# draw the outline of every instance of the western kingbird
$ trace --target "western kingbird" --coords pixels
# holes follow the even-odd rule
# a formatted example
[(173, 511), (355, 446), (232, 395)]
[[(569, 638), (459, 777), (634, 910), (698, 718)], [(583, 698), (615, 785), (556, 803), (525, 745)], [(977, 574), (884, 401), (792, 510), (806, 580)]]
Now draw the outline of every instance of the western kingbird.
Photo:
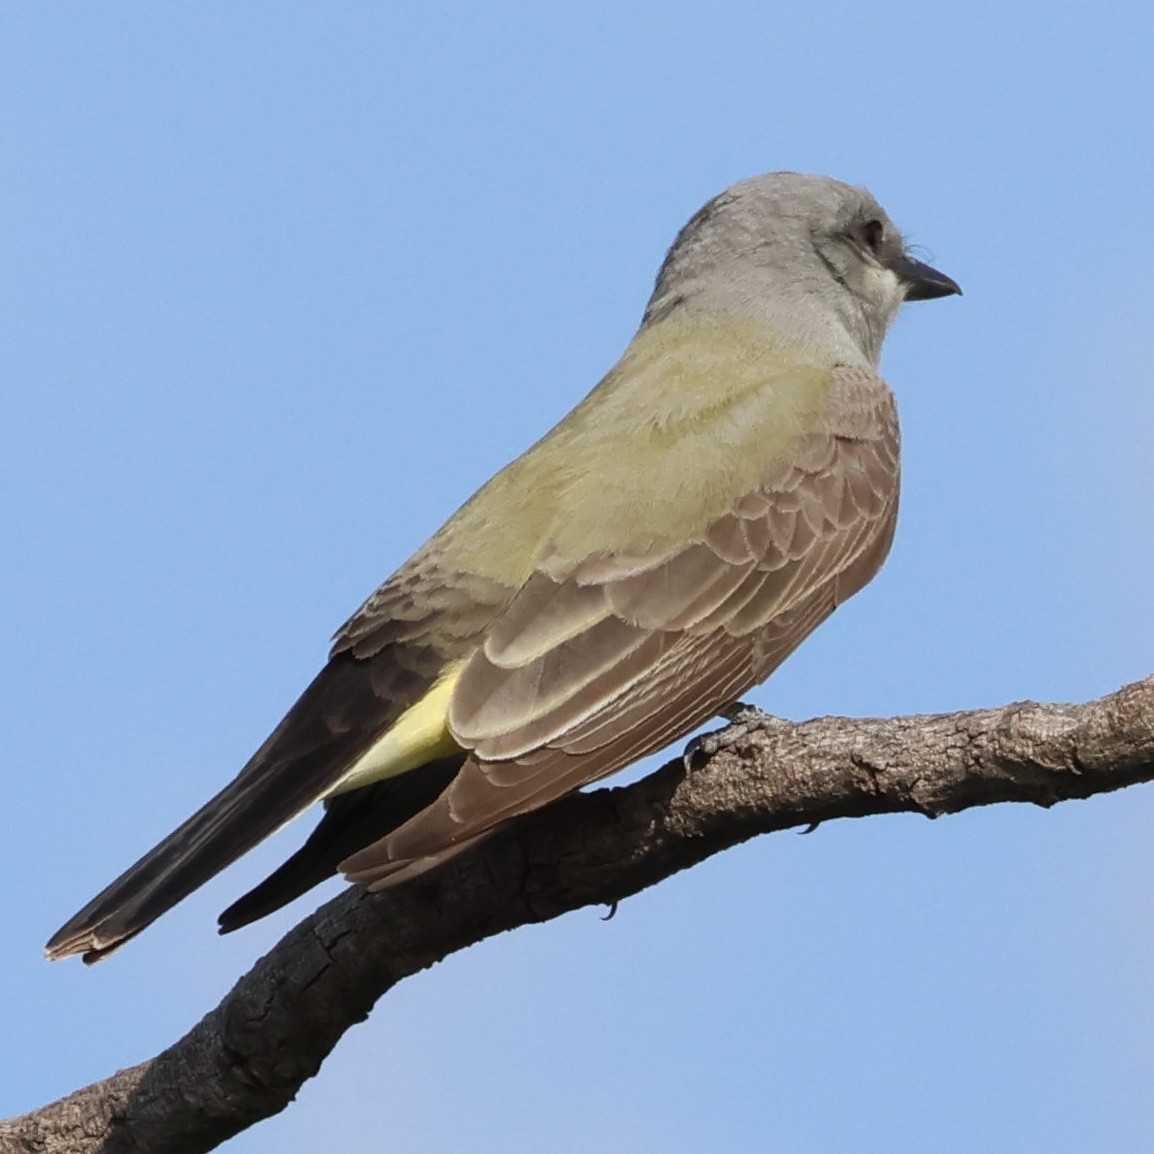
[(268, 879), (220, 915), (222, 933), (265, 915), (336, 872), (376, 889), (436, 865), (510, 821), (688, 734), (763, 679), (838, 605), (872, 579), (890, 548), (898, 502), (898, 427), (892, 394), (877, 373), (883, 338), (901, 303), (961, 292), (954, 280), (910, 256), (898, 231), (869, 192), (827, 178), (779, 172), (741, 181), (705, 205), (680, 231), (661, 267), (637, 333), (616, 365), (581, 403), (538, 442), (489, 481), (371, 596), (337, 634), (326, 666), (235, 779), (61, 928), (46, 946), (50, 959), (81, 952), (88, 963), (113, 950), (305, 808), (323, 800), (326, 813), (302, 848)]

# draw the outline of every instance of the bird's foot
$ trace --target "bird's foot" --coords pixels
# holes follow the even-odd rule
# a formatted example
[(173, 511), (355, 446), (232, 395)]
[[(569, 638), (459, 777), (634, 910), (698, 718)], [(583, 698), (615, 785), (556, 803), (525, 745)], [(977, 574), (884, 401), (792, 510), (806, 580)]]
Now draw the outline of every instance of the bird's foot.
[(701, 761), (707, 759), (724, 750), (733, 748), (752, 732), (774, 720), (771, 715), (757, 707), (741, 702), (734, 702), (719, 711), (719, 715), (731, 723), (724, 728), (695, 737), (688, 743), (683, 754), (683, 762), (686, 770), (691, 772)]

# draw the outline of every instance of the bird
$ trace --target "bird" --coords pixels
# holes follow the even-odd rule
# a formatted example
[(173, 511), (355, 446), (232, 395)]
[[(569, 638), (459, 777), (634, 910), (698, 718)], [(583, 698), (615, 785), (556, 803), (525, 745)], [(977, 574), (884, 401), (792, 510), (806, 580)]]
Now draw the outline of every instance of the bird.
[(899, 501), (899, 429), (893, 395), (878, 373), (884, 335), (903, 303), (961, 294), (956, 281), (915, 257), (877, 200), (867, 190), (822, 176), (779, 171), (739, 181), (706, 203), (680, 230), (662, 262), (638, 329), (614, 367), (559, 423), (480, 488), (339, 628), (323, 668), (234, 780), (63, 925), (46, 946), (47, 957), (100, 960), (301, 812), (323, 802), (321, 820), (296, 854), (219, 917), (220, 933), (264, 917), (335, 873), (374, 891), (424, 873), (526, 814), (687, 736), (762, 681), (839, 605), (875, 577), (891, 546)]

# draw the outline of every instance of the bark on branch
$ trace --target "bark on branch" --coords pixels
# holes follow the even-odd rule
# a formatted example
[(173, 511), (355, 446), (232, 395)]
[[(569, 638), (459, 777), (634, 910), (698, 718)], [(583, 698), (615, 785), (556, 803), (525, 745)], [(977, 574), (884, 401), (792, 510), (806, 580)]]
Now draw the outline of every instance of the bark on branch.
[(350, 1026), (365, 1019), (377, 999), (399, 981), (458, 950), (507, 929), (552, 918), (583, 905), (614, 903), (757, 834), (846, 817), (911, 810), (932, 817), (994, 802), (1025, 801), (1045, 806), (1154, 779), (1154, 682), (1153, 677), (1081, 706), (1020, 703), (982, 711), (885, 719), (822, 718), (797, 724), (759, 714), (726, 729), (696, 752), (691, 770), (678, 758), (635, 785), (571, 797), (515, 825), (439, 872), (390, 892), (372, 896), (350, 890), (297, 925), (190, 1033), (157, 1057), (0, 1126), (2, 1154), (188, 1154), (210, 1150), (234, 1134), (284, 1108)]

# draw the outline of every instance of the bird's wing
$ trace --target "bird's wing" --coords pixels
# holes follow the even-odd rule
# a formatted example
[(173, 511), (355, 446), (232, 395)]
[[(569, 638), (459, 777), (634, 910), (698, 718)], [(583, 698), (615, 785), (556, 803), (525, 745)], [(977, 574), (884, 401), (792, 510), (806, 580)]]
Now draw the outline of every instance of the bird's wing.
[(770, 673), (836, 606), (863, 586), (879, 568), (892, 538), (898, 491), (898, 430), (890, 394), (874, 377), (866, 389), (859, 370), (842, 370), (841, 393), (857, 399), (802, 439), (785, 461), (710, 526), (701, 539), (650, 557), (597, 556), (585, 559), (563, 575), (535, 573), (492, 627), (482, 648), (467, 662), (452, 691), (449, 726), (458, 743), (472, 752), (462, 770), (437, 801), (377, 843), (349, 857), (341, 867), (351, 880), (378, 883), (434, 865), (498, 825), (609, 773), (691, 731)]

